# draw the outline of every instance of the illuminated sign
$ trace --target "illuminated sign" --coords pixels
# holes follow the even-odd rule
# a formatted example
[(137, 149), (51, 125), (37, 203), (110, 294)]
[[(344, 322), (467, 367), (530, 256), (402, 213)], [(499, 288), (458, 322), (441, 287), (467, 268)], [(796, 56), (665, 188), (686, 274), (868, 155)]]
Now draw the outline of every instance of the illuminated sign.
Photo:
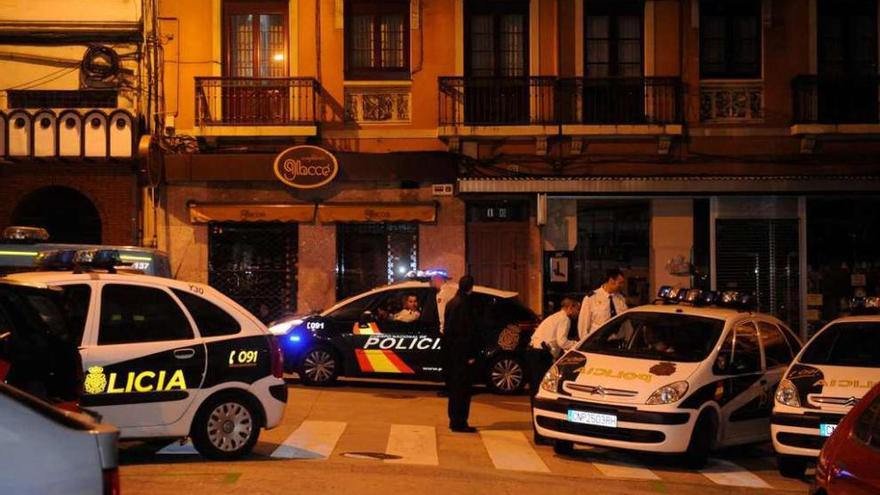
[(258, 359), (258, 351), (254, 350), (231, 350), (229, 356), (228, 363), (229, 367), (247, 367), (256, 366)]
[(331, 182), (337, 175), (339, 168), (336, 158), (328, 151), (320, 147), (308, 145), (302, 145), (289, 148), (280, 153), (276, 158), (273, 167), (276, 177), (283, 183), (291, 187), (301, 189), (319, 188)]
[(397, 336), (393, 337), (378, 335), (373, 335), (368, 338), (363, 347), (365, 349), (396, 350), (416, 350), (440, 349), (441, 339), (423, 336)]
[(119, 373), (112, 372), (106, 375), (103, 368), (99, 366), (94, 366), (89, 368), (84, 382), (85, 390), (88, 394), (146, 392), (162, 392), (174, 390), (183, 390), (187, 388), (183, 371), (178, 369), (172, 372), (163, 371), (153, 372), (155, 371), (127, 372), (121, 380)]

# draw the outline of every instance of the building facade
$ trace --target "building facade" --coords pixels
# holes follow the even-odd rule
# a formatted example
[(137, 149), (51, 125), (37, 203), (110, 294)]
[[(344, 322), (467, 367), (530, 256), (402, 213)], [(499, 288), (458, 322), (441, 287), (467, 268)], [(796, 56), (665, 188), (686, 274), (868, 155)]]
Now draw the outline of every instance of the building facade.
[[(471, 272), (479, 283), (517, 291), (535, 311), (545, 311), (564, 294), (583, 293), (598, 285), (608, 267), (624, 268), (630, 303), (648, 302), (658, 287), (665, 284), (752, 290), (761, 306), (803, 332), (847, 310), (847, 298), (880, 289), (879, 257), (872, 250), (877, 230), (880, 115), (878, 88), (878, 2), (874, 0), (288, 0), (259, 2), (243, 0), (160, 1), (164, 64), (164, 183), (152, 206), (144, 209), (145, 236), (170, 253), (179, 277), (211, 282), (267, 320), (285, 312), (308, 312), (374, 285), (392, 282), (414, 267), (444, 267), (454, 276)], [(305, 189), (285, 185), (274, 171), (279, 152), (296, 145), (315, 145), (333, 154), (339, 173), (324, 187)]]
[(0, 167), (0, 227), (15, 225), (36, 225), (47, 229), (53, 242), (133, 245), (141, 241), (140, 205), (147, 163), (137, 158), (142, 135), (149, 135), (147, 114), (157, 109), (149, 107), (151, 83), (147, 73), (149, 16), (156, 13), (148, 1), (132, 0), (78, 2), (74, 9), (68, 1), (6, 2), (0, 9), (0, 154), (3, 163)]

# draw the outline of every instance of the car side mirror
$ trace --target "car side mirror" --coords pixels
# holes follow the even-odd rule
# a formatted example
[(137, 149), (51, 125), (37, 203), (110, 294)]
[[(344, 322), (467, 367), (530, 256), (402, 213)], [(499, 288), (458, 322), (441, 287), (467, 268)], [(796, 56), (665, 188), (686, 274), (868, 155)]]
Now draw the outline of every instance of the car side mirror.
[(375, 317), (372, 313), (371, 311), (364, 311), (361, 315), (358, 321), (358, 323), (363, 325), (376, 322), (376, 318)]

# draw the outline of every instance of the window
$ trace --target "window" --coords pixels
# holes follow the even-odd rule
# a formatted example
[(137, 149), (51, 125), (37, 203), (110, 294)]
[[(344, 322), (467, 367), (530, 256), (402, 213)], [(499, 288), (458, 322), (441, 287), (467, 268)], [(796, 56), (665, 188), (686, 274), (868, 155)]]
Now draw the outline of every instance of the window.
[(765, 355), (766, 367), (768, 369), (785, 366), (789, 364), (793, 358), (791, 349), (780, 329), (774, 325), (763, 321), (758, 321), (759, 332)]
[(417, 269), (418, 231), (418, 223), (354, 223), (337, 225), (337, 298), (343, 298), (381, 286), (405, 280), (408, 272)]
[(8, 108), (30, 108), (34, 109), (53, 108), (118, 108), (118, 90), (8, 90)]
[(409, 79), (409, 69), (409, 0), (388, 0), (380, 2), (368, 0), (347, 0), (345, 6), (345, 55), (346, 79)]
[(872, 0), (823, 0), (819, 2), (818, 45), (819, 70), (824, 74), (833, 75), (877, 75), (877, 2)]
[(867, 445), (880, 449), (880, 396), (878, 396), (866, 407), (854, 425), (852, 435), (855, 439)]
[(585, 76), (592, 78), (621, 77), (641, 77), (643, 73), (642, 68), (642, 19), (644, 7), (642, 1), (617, 1), (615, 2), (587, 2), (584, 7), (585, 13), (584, 37), (585, 41)]
[(241, 331), (241, 327), (236, 319), (217, 306), (205, 299), (183, 291), (172, 289), (172, 292), (180, 299), (195, 322), (199, 332), (202, 337), (213, 337), (237, 334)]
[(719, 353), (715, 368), (716, 374), (747, 374), (761, 371), (761, 354), (756, 327), (750, 322), (745, 322), (737, 325), (733, 331), (729, 333)]
[(528, 36), (528, 2), (490, 2), (469, 0), (467, 4), (466, 37), (466, 70), (468, 76), (485, 77), (517, 77), (529, 75), (528, 64), (529, 45)]
[(705, 79), (752, 79), (761, 77), (762, 30), (761, 23), (761, 0), (702, 0), (700, 4), (700, 67), (701, 77)]
[(376, 300), (376, 295), (371, 295), (352, 300), (349, 302), (343, 301), (343, 303), (340, 307), (328, 314), (328, 316), (334, 319), (344, 321), (357, 321), (365, 311), (372, 306), (372, 302)]
[(91, 288), (85, 284), (76, 284), (64, 286), (64, 294), (63, 301), (64, 309), (67, 315), (70, 331), (74, 342), (78, 344), (81, 342), (88, 316), (91, 293)]
[(184, 340), (193, 338), (193, 331), (183, 312), (170, 295), (161, 289), (133, 285), (107, 284), (102, 290), (101, 310), (98, 345), (106, 345)]
[(828, 327), (808, 345), (800, 361), (804, 364), (811, 365), (821, 365), (859, 367), (880, 368), (880, 324), (871, 322), (863, 323), (839, 323)]
[(241, 0), (224, 2), (224, 51), (225, 55), (224, 66), (225, 75), (230, 77), (261, 78), (287, 76), (287, 19), (288, 3), (275, 1), (251, 2)]

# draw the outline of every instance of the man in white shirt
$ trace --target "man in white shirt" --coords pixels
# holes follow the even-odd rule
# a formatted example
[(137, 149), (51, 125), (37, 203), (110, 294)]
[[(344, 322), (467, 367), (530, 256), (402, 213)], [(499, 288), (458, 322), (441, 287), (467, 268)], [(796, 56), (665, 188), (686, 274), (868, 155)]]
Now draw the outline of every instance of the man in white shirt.
[(627, 309), (626, 301), (621, 292), (626, 282), (624, 275), (619, 269), (612, 269), (607, 271), (605, 281), (602, 286), (586, 295), (582, 302), (578, 318), (578, 331), (579, 339), (582, 340), (609, 320)]
[(577, 341), (569, 340), (568, 335), (571, 324), (571, 318), (578, 314), (580, 306), (576, 301), (570, 298), (564, 298), (561, 302), (561, 309), (543, 320), (532, 335), (529, 348), (527, 353), (528, 363), (531, 374), (530, 386), (532, 395), (536, 394), (544, 375), (550, 367), (555, 359), (561, 356), (567, 350), (575, 346)]
[(403, 309), (393, 315), (393, 320), (398, 322), (409, 323), (418, 320), (421, 314), (419, 310), (418, 299), (415, 294), (408, 294), (404, 299)]

